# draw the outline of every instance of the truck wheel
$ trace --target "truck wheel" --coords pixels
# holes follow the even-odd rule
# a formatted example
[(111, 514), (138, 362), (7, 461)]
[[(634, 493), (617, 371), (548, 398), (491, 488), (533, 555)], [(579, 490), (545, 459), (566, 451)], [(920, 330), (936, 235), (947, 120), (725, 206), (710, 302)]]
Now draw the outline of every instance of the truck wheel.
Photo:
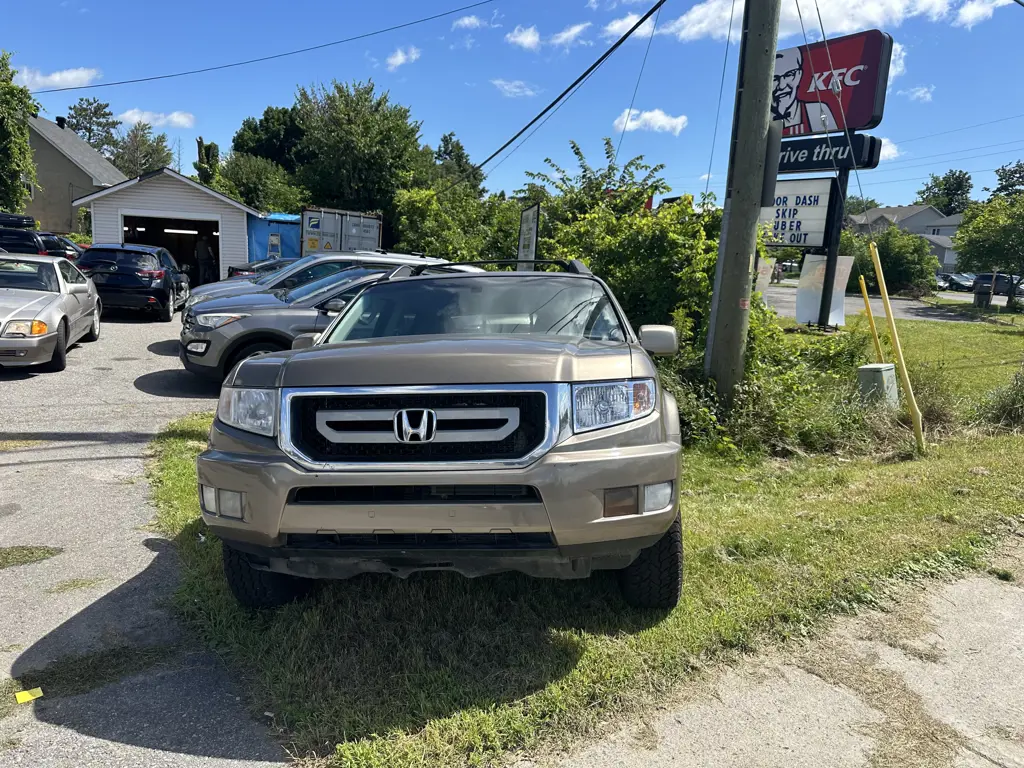
[(233, 549), (222, 542), (224, 570), (229, 587), (234, 597), (242, 606), (252, 609), (276, 608), (303, 597), (311, 591), (314, 585), (313, 580), (267, 571), (257, 570), (250, 565), (245, 554)]
[(642, 551), (634, 562), (619, 572), (620, 587), (626, 601), (633, 607), (646, 608), (673, 609), (678, 603), (682, 589), (683, 554), (681, 521), (678, 514), (669, 529), (659, 541)]

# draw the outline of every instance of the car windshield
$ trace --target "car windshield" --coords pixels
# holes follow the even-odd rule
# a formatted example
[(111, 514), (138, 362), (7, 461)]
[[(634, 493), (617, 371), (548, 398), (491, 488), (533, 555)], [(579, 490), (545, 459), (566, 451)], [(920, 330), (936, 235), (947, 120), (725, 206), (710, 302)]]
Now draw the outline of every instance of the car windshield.
[(284, 302), (291, 303), (305, 299), (313, 298), (318, 294), (346, 284), (354, 280), (368, 275), (381, 273), (385, 270), (378, 268), (350, 268), (288, 290), (280, 289), (274, 293)]
[(45, 262), (23, 261), (11, 258), (0, 258), (0, 288), (20, 289), (55, 293), (60, 291), (55, 268), (52, 263)]
[(98, 266), (104, 264), (113, 264), (140, 269), (157, 269), (159, 265), (156, 257), (150, 254), (141, 252), (113, 249), (87, 249), (77, 262), (82, 267)]
[(574, 341), (587, 340), (624, 341), (624, 330), (605, 290), (597, 280), (558, 276), (513, 276), (509, 275), (384, 282), (370, 287), (351, 304), (324, 343), (336, 343), (355, 340), (404, 336), (458, 334), (484, 335), (523, 335), (553, 337)]
[[(293, 262), (290, 266), (295, 269), (289, 271), (295, 271), (315, 261), (319, 256), (310, 255)], [(281, 275), (278, 270), (255, 281), (257, 285), (267, 285), (280, 279)]]

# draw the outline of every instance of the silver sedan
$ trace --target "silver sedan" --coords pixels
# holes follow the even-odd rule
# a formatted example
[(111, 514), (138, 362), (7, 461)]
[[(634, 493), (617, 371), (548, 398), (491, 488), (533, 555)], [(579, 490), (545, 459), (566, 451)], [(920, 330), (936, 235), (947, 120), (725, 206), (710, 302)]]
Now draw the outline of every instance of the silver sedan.
[(17, 367), (42, 364), (50, 371), (64, 371), (68, 347), (79, 340), (94, 341), (99, 338), (101, 327), (101, 303), (95, 287), (72, 263), (62, 257), (0, 253), (0, 367)]

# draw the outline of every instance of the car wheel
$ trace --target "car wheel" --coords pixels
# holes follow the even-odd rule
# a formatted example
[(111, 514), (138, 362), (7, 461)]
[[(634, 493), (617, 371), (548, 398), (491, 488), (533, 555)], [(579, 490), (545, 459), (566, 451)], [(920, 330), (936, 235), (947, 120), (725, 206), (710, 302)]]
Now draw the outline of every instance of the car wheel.
[(282, 345), (271, 342), (258, 342), (245, 346), (232, 356), (229, 366), (224, 367), (225, 377), (241, 362), (246, 359), (260, 353), (281, 351), (285, 348)]
[(176, 299), (173, 287), (170, 290), (166, 305), (159, 310), (158, 318), (162, 322), (170, 322), (173, 318), (175, 311), (175, 305)]
[(246, 555), (222, 542), (224, 571), (230, 591), (238, 603), (247, 608), (254, 609), (263, 609), (280, 607), (307, 595), (315, 586), (314, 580), (269, 571), (257, 570), (251, 566)]
[(667, 532), (653, 545), (642, 550), (634, 562), (619, 572), (620, 587), (627, 603), (633, 607), (644, 608), (673, 609), (678, 603), (682, 590), (683, 554), (681, 521), (678, 514)]
[(99, 339), (101, 331), (101, 313), (102, 309), (100, 303), (97, 302), (94, 312), (93, 320), (90, 329), (82, 339), (86, 342), (94, 342)]
[(62, 320), (58, 326), (57, 337), (53, 353), (50, 361), (43, 366), (45, 371), (54, 372), (60, 372), (65, 370), (67, 365), (67, 327), (65, 321)]

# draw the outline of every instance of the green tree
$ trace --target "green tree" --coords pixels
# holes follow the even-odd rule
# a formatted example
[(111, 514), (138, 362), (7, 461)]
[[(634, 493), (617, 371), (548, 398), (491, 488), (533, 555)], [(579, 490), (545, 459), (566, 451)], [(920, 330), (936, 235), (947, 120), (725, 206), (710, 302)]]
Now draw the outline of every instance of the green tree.
[(997, 186), (991, 189), (986, 187), (985, 190), (995, 195), (1010, 197), (1015, 197), (1024, 193), (1024, 161), (1019, 161), (1007, 164), (995, 170), (998, 182)]
[(485, 174), (482, 170), (475, 167), (460, 140), (455, 136), (454, 132), (449, 132), (441, 137), (440, 143), (434, 154), (438, 178), (446, 182), (450, 185), (456, 183), (473, 190), (477, 197), (481, 197), (485, 193), (482, 186)]
[(462, 261), (479, 259), (487, 236), (483, 205), (470, 188), (461, 186), (452, 188), (450, 184), (442, 184), (435, 188), (419, 188), (399, 190), (395, 196), (395, 216), (396, 230), (400, 237), (396, 250), (410, 252), (421, 252), (430, 256)]
[(882, 207), (878, 201), (870, 197), (863, 197), (856, 195), (848, 195), (846, 198), (844, 211), (846, 215), (851, 215), (860, 214), (874, 208)]
[[(957, 269), (978, 272), (998, 271), (1005, 274), (1024, 276), (1024, 195), (1019, 194), (1011, 197), (996, 195), (984, 203), (976, 203), (969, 207), (954, 238), (954, 245), (957, 252)], [(1009, 301), (1016, 303), (1015, 297), (1011, 296)], [(1022, 281), (1018, 276), (1017, 285)]]
[(257, 210), (269, 212), (299, 213), (306, 201), (306, 191), (292, 183), (292, 179), (281, 166), (265, 158), (237, 152), (233, 152), (221, 166), (220, 176), (232, 184), (242, 202)]
[(102, 102), (95, 98), (79, 98), (77, 103), (68, 108), (67, 125), (95, 149), (105, 155), (110, 155), (116, 145), (116, 137), (115, 132), (121, 125), (120, 121), (115, 118), (108, 103)]
[(22, 212), (29, 196), (29, 185), (36, 185), (36, 170), (29, 139), (28, 117), (37, 113), (39, 107), (27, 88), (13, 84), (15, 71), (10, 64), (10, 54), (3, 50), (0, 54), (0, 210), (11, 212)]
[(873, 239), (876, 243), (887, 288), (890, 293), (905, 292), (923, 294), (932, 291), (935, 285), (935, 274), (940, 267), (938, 259), (931, 253), (928, 242), (920, 236), (892, 226), (870, 238), (844, 231), (841, 236), (842, 253), (854, 256), (855, 263), (847, 289), (860, 291), (856, 277), (863, 273), (869, 292), (878, 293), (877, 278), (868, 249), (869, 242)]
[(196, 138), (197, 148), (197, 161), (193, 165), (200, 183), (212, 187), (215, 183), (220, 171), (220, 153), (218, 145), (213, 142), (205, 143), (201, 136)]
[(266, 108), (263, 114), (259, 119), (252, 117), (246, 118), (234, 136), (232, 146), (234, 152), (265, 158), (283, 167), (288, 173), (293, 174), (296, 169), (294, 153), (304, 134), (298, 120), (298, 110), (294, 107), (271, 107)]
[(915, 204), (932, 205), (946, 216), (964, 212), (967, 208), (971, 201), (970, 196), (973, 184), (970, 174), (965, 171), (951, 170), (940, 176), (931, 173), (929, 182), (919, 191)]
[(409, 187), (416, 158), (420, 152), (419, 135), (420, 123), (411, 120), (408, 108), (392, 103), (387, 92), (378, 94), (371, 82), (350, 85), (335, 82), (329, 87), (303, 88), (298, 91), (296, 107), (303, 136), (296, 149), (297, 179), (317, 204), (360, 211), (381, 211), (386, 222), (394, 222), (394, 201), (397, 190)]
[(170, 166), (173, 160), (173, 155), (167, 144), (167, 136), (163, 133), (154, 136), (151, 125), (141, 122), (135, 124), (118, 138), (110, 161), (129, 178)]

